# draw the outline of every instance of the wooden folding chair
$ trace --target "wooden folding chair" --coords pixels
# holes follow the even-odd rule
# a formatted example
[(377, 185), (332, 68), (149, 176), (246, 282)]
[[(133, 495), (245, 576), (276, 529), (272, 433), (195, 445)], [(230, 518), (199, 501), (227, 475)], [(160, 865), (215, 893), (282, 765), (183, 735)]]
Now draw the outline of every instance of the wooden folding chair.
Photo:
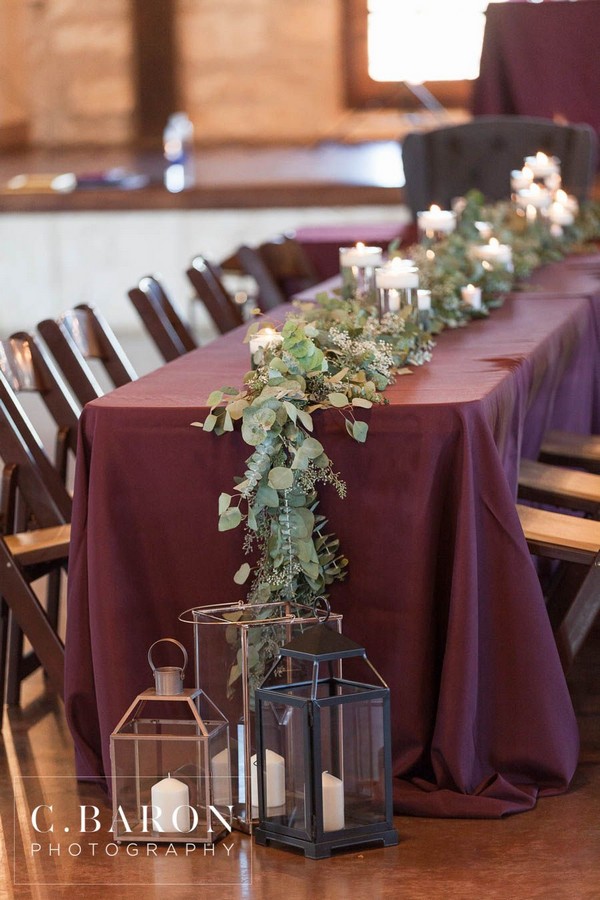
[[(0, 584), (0, 697), (3, 707), (6, 690), (7, 668), (9, 677), (8, 702), (19, 703), (21, 681), (41, 664), (57, 693), (63, 696), (64, 647), (57, 630), (58, 608), (50, 592), (48, 596), (49, 606), (45, 609), (39, 593), (32, 585), (41, 577), (66, 569), (70, 535), (71, 499), (57, 469), (51, 463), (4, 374), (0, 370), (0, 456), (4, 463), (2, 479), (2, 532), (0, 536), (0, 569), (2, 573)], [(9, 661), (7, 655), (9, 612), (32, 645), (32, 652), (24, 657), (21, 647), (12, 647)]]
[(521, 499), (575, 511), (581, 511), (591, 518), (600, 519), (600, 475), (593, 474), (566, 467), (528, 460), (521, 460), (518, 483), (518, 495)]
[(197, 254), (192, 261), (191, 266), (187, 269), (186, 274), (194, 289), (198, 298), (203, 304), (220, 333), (225, 333), (244, 323), (241, 309), (231, 298), (222, 283), (218, 269), (202, 256)]
[(186, 323), (160, 283), (154, 276), (145, 276), (139, 282), (137, 286), (128, 291), (128, 295), (141, 319), (143, 324), (165, 361), (170, 361), (194, 349), (198, 346), (190, 328)]
[(561, 431), (551, 431), (546, 434), (543, 441), (539, 457), (540, 461), (578, 468), (600, 475), (600, 435), (584, 435)]
[(113, 386), (118, 387), (137, 379), (137, 374), (107, 322), (97, 308), (82, 304), (65, 312), (57, 320), (47, 319), (38, 324), (37, 329), (60, 368), (65, 379), (81, 406), (102, 395), (104, 391), (86, 360), (97, 360), (103, 367)]
[(600, 522), (575, 516), (517, 504), (517, 509), (522, 528), (530, 550), (533, 555), (560, 561), (560, 567), (546, 596), (548, 611), (564, 671), (568, 669), (592, 627), (600, 609)]
[(236, 256), (244, 272), (254, 278), (258, 287), (258, 305), (262, 311), (267, 311), (280, 304), (289, 301), (293, 295), (318, 283), (319, 279), (301, 244), (293, 237), (283, 234), (257, 247), (242, 245), (236, 250)]
[(77, 432), (80, 408), (65, 386), (50, 356), (36, 336), (26, 332), (16, 332), (7, 341), (0, 341), (0, 369), (15, 393), (32, 394), (38, 395), (46, 406), (56, 425), (55, 452), (55, 465), (64, 480), (66, 479), (68, 457), (69, 451), (75, 456), (77, 444)]

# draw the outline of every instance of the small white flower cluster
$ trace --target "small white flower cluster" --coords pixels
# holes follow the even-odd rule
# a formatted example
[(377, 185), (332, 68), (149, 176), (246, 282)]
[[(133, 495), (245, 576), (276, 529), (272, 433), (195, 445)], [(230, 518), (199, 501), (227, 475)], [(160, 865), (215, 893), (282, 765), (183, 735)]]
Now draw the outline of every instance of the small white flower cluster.
[(379, 342), (362, 338), (352, 339), (347, 333), (332, 326), (329, 332), (329, 336), (333, 344), (342, 352), (346, 363), (358, 362), (359, 367), (366, 363), (368, 368), (373, 369), (385, 377), (391, 379), (393, 374), (394, 362), (391, 345), (384, 342)]

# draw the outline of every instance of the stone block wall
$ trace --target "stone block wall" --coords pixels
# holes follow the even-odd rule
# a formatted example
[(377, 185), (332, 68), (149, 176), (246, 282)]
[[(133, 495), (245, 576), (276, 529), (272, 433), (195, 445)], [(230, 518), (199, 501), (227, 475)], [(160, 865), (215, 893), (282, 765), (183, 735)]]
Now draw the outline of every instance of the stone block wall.
[[(283, 143), (310, 142), (330, 135), (344, 115), (341, 82), (341, 0), (163, 0), (175, 4), (178, 75), (184, 106), (196, 126), (197, 141), (203, 145), (226, 142)], [(132, 139), (135, 96), (133, 77), (133, 35), (130, 0), (0, 0), (0, 45), (12, 47), (12, 60), (4, 54), (6, 72), (0, 87), (0, 128), (12, 118), (27, 118), (32, 143), (42, 146), (88, 144), (122, 144)]]

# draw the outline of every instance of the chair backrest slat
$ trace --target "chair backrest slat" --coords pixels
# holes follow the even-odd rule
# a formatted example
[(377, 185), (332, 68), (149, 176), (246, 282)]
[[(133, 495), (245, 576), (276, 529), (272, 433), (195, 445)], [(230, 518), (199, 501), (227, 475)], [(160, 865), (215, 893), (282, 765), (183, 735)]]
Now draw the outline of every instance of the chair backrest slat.
[(230, 297), (223, 285), (221, 279), (219, 269), (208, 261), (205, 257), (198, 255), (192, 261), (190, 268), (186, 272), (188, 278), (195, 290), (199, 300), (202, 301), (213, 321), (220, 333), (225, 333), (242, 324), (243, 318), (241, 310)]

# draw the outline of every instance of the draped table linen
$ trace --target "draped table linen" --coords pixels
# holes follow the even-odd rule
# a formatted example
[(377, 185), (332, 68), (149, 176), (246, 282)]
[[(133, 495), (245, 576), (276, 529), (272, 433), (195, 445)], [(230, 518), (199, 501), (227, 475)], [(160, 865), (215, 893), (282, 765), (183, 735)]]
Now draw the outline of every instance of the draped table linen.
[[(496, 817), (533, 807), (538, 796), (566, 791), (578, 761), (577, 726), (536, 574), (515, 510), (518, 462), (523, 451), (535, 458), (544, 430), (576, 416), (581, 431), (598, 418), (598, 282), (588, 270), (578, 289), (539, 286), (538, 292), (511, 295), (489, 318), (437, 336), (432, 362), (399, 379), (386, 392), (387, 404), (359, 412), (370, 425), (365, 445), (348, 438), (342, 417), (335, 409), (315, 413), (315, 430), (349, 489), (343, 501), (329, 487), (321, 490), (321, 507), (350, 562), (348, 581), (332, 586), (331, 604), (343, 617), (344, 632), (362, 644), (391, 689), (395, 812), (432, 816)], [(240, 385), (249, 360), (241, 328), (87, 405), (80, 422), (69, 577), (66, 655), (66, 711), (75, 746), (78, 778), (104, 778), (110, 772), (109, 735), (132, 698), (150, 684), (146, 650), (159, 637), (174, 636), (192, 649), (191, 627), (178, 621), (178, 614), (193, 606), (242, 600), (245, 591), (231, 579), (243, 559), (241, 530), (217, 532), (217, 498), (230, 489), (251, 451), (237, 432), (217, 437), (190, 426), (205, 417), (207, 395), (215, 388)], [(567, 283), (576, 270), (564, 263), (558, 268)], [(577, 394), (563, 394), (575, 384)]]

